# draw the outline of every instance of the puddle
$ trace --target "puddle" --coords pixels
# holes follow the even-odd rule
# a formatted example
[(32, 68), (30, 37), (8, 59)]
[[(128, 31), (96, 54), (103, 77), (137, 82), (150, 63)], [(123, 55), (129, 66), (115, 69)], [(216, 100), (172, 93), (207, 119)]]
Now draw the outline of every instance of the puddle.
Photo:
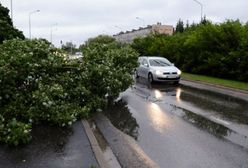
[(129, 110), (126, 103), (120, 100), (113, 105), (109, 106), (104, 112), (104, 113), (109, 119), (114, 126), (123, 132), (129, 135), (135, 139), (136, 140), (138, 139), (139, 131), (138, 133), (139, 126), (136, 120), (132, 115)]
[(173, 107), (174, 110), (177, 110), (177, 113), (180, 114), (180, 117), (201, 129), (207, 131), (212, 134), (220, 138), (226, 139), (227, 140), (231, 142), (247, 149), (248, 149), (248, 137), (244, 135), (238, 133), (222, 125), (210, 120), (206, 118), (196, 114), (190, 111), (183, 109)]
[(94, 135), (95, 136), (100, 147), (103, 153), (103, 155), (105, 159), (109, 165), (110, 167), (108, 168), (121, 168), (121, 167), (117, 159), (113, 153), (111, 149), (108, 145), (108, 144), (103, 136), (99, 130), (96, 126), (96, 125), (93, 120), (89, 120), (89, 123)]
[(185, 89), (181, 92), (180, 97), (181, 101), (184, 101), (191, 104), (192, 105), (204, 110), (208, 112), (213, 112), (217, 114), (222, 116), (222, 118), (230, 120), (235, 121), (242, 124), (248, 124), (248, 102), (241, 100), (236, 99), (229, 96), (226, 96), (209, 92), (196, 90), (194, 88), (194, 91), (192, 90)]

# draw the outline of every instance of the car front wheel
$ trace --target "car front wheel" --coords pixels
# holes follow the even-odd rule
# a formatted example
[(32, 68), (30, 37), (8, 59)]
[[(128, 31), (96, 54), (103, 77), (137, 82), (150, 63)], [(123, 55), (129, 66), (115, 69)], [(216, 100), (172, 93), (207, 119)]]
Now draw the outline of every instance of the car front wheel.
[(148, 76), (148, 82), (151, 83), (153, 82), (153, 77), (152, 73), (149, 73)]
[(135, 78), (139, 78), (139, 76), (137, 70), (134, 71)]

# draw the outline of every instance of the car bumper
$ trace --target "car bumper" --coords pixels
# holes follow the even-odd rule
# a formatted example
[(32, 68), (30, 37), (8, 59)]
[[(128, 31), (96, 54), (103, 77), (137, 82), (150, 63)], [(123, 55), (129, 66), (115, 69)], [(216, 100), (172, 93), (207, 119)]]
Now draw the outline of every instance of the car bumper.
[(153, 80), (156, 81), (170, 81), (175, 82), (176, 81), (180, 81), (180, 75), (166, 75), (160, 76), (154, 75), (154, 76)]

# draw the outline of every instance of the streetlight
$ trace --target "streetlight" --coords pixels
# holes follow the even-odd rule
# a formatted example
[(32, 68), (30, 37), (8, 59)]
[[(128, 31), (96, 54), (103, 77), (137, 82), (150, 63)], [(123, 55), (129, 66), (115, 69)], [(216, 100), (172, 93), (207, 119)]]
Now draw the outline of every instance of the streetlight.
[(10, 3), (11, 9), (11, 17), (13, 23), (13, 10), (12, 6), (13, 8), (12, 4), (12, 0), (10, 1), (11, 5)]
[(29, 13), (29, 37), (31, 40), (31, 15), (35, 13), (40, 12), (40, 10), (36, 10)]
[(202, 20), (203, 8), (203, 4), (197, 0), (192, 0), (194, 1), (198, 4), (200, 5), (201, 9), (201, 22)]
[(139, 18), (141, 17), (136, 17), (136, 19), (142, 21), (143, 23), (144, 28), (145, 27), (145, 23), (144, 19)]
[(57, 26), (59, 24), (57, 23), (56, 23), (51, 26), (50, 37), (50, 41), (52, 45), (53, 39), (53, 28), (55, 27), (55, 30), (57, 30), (57, 27), (54, 26)]

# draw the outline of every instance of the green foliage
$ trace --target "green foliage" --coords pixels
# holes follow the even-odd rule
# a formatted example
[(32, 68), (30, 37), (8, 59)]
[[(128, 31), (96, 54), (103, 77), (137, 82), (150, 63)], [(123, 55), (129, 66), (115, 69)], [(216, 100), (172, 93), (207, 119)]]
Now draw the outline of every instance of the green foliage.
[(71, 42), (67, 42), (64, 44), (62, 44), (61, 49), (64, 51), (68, 53), (73, 54), (79, 50), (75, 47), (77, 46)]
[(99, 35), (98, 37), (94, 38), (87, 39), (89, 40), (85, 43), (88, 45), (92, 45), (93, 43), (108, 44), (115, 42), (115, 39), (113, 37), (105, 35)]
[(180, 18), (176, 25), (176, 29), (175, 32), (178, 33), (182, 33), (184, 30), (184, 24), (182, 20)]
[(23, 39), (25, 38), (22, 32), (13, 27), (13, 24), (11, 19), (9, 15), (9, 10), (1, 5), (1, 2), (0, 5), (0, 44), (5, 40), (7, 40), (17, 38)]
[(0, 47), (0, 138), (0, 142), (4, 142), (13, 145), (24, 144), (30, 142), (30, 130), (33, 124), (37, 124), (42, 123), (63, 126), (69, 126), (79, 118), (87, 117), (94, 111), (104, 108), (108, 101), (112, 101), (118, 96), (120, 92), (128, 88), (132, 82), (131, 73), (132, 69), (137, 66), (137, 53), (130, 47), (125, 45), (121, 45), (114, 41), (108, 44), (100, 43), (89, 44), (85, 46), (84, 58), (83, 61), (77, 60), (66, 60), (63, 54), (60, 50), (53, 48), (46, 40), (10, 40), (3, 43)]
[(17, 121), (14, 117), (6, 126), (5, 135), (3, 136), (7, 137), (5, 139), (5, 143), (16, 146), (20, 144), (24, 144), (28, 143), (31, 139), (30, 135), (29, 134), (31, 130), (31, 125), (30, 123), (26, 124), (22, 122)]
[(135, 49), (142, 55), (159, 55), (167, 58), (179, 66), (183, 71), (192, 73), (218, 77), (222, 78), (238, 80), (248, 82), (248, 73), (247, 69), (248, 65), (248, 32), (247, 25), (242, 25), (238, 20), (234, 21), (228, 20), (221, 24), (213, 24), (205, 19), (200, 24), (196, 25), (194, 24), (189, 27), (182, 33), (177, 33), (172, 36), (166, 37), (154, 35), (141, 39), (135, 39), (132, 46)]
[(225, 86), (230, 88), (241, 89), (239, 90), (244, 90), (248, 91), (248, 83), (244, 82), (237, 81), (231, 80), (222, 79), (214, 77), (207, 76), (201, 75), (191, 74), (183, 72), (182, 74), (182, 78), (190, 80), (199, 81), (208, 83), (212, 84)]
[(112, 38), (107, 36), (100, 36), (94, 39), (89, 39), (86, 44), (83, 48), (84, 58), (84, 64), (87, 73), (92, 80), (87, 80), (88, 82), (85, 86), (90, 86), (89, 90), (97, 96), (102, 98), (106, 96), (112, 99), (118, 96), (119, 92), (123, 91), (128, 88), (132, 81), (131, 75), (133, 68), (137, 66), (137, 59), (138, 55), (130, 46), (118, 43)]

